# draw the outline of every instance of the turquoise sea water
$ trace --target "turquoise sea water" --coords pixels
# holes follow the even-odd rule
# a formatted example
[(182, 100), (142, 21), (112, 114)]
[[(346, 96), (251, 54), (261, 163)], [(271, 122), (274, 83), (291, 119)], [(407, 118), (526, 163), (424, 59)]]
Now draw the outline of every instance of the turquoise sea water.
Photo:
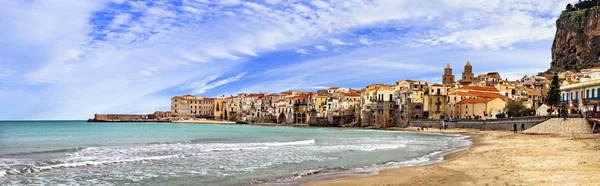
[(0, 185), (10, 184), (81, 185), (173, 185), (177, 184), (198, 185), (226, 185), (249, 184), (290, 183), (304, 176), (316, 173), (332, 174), (342, 171), (369, 172), (388, 168), (424, 164), (441, 160), (441, 155), (468, 147), (471, 143), (462, 136), (350, 129), (271, 127), (240, 125), (190, 125), (163, 123), (88, 123), (84, 121), (0, 121)]

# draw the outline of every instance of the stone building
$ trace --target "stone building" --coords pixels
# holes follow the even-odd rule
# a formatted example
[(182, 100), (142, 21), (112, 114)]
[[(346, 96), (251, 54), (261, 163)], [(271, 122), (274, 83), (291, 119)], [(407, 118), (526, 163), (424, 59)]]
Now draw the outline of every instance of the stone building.
[(362, 106), (361, 113), (361, 126), (374, 126), (386, 128), (392, 126), (396, 126), (398, 120), (396, 116), (397, 115), (398, 107), (396, 103), (396, 91), (394, 86), (389, 85), (377, 84), (373, 84), (368, 86), (361, 91), (362, 102), (361, 105)]
[(445, 85), (453, 84), (455, 81), (455, 77), (452, 72), (452, 67), (451, 69), (449, 62), (444, 70), (444, 73), (442, 77), (442, 84)]
[(443, 119), (447, 117), (446, 112), (446, 106), (448, 97), (447, 92), (448, 89), (443, 85), (439, 84), (433, 84), (428, 86), (429, 90), (425, 97), (424, 106), (425, 107), (424, 112), (427, 112), (428, 118), (433, 119)]
[(396, 100), (397, 105), (399, 105), (399, 119), (403, 121), (407, 121), (410, 119), (417, 119), (428, 118), (429, 114), (428, 112), (425, 112), (426, 102), (429, 91), (429, 84), (423, 81), (407, 80), (398, 80), (395, 85), (396, 95), (397, 99)]
[(234, 121), (238, 120), (241, 108), (240, 107), (239, 97), (237, 96), (231, 96), (224, 99), (226, 100), (224, 118), (227, 120)]
[(469, 85), (474, 82), (476, 81), (474, 75), (474, 74), (472, 71), (472, 67), (469, 61), (468, 61), (466, 65), (465, 64), (464, 69), (462, 73), (462, 79), (458, 82), (462, 85)]
[(178, 117), (214, 117), (213, 109), (214, 103), (214, 98), (196, 97), (192, 95), (186, 95), (182, 96), (176, 96), (171, 99), (171, 112), (173, 116)]
[(226, 119), (225, 117), (226, 101), (225, 97), (220, 97), (216, 99), (215, 98), (213, 107), (214, 119), (217, 120), (222, 120)]

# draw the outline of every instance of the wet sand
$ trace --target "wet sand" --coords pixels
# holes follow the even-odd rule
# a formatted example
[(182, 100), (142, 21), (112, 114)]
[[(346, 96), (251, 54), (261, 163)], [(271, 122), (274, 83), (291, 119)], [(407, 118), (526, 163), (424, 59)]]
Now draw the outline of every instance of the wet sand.
[[(319, 186), (330, 185), (373, 185), (380, 186), (403, 185), (600, 185), (600, 135), (584, 134), (559, 136), (561, 135), (535, 135), (515, 134), (509, 131), (483, 131), (464, 129), (452, 129), (448, 130), (430, 129), (423, 132), (462, 134), (471, 136), (473, 147), (466, 150), (444, 156), (446, 161), (440, 163), (422, 166), (385, 170), (376, 175), (321, 182), (314, 184)], [(416, 128), (410, 128), (401, 130), (416, 131)]]

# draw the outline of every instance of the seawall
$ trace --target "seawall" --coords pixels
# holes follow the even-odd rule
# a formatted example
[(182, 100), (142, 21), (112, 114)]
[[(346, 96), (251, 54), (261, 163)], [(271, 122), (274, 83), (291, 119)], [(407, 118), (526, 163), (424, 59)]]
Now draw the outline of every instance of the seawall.
[[(519, 129), (524, 122), (526, 128), (530, 128), (553, 117), (551, 116), (535, 116), (533, 117), (528, 117), (510, 118), (500, 119), (478, 120), (458, 120), (455, 122), (445, 122), (448, 128), (466, 128), (470, 129), (491, 130), (513, 130), (513, 124), (517, 123)], [(421, 127), (428, 127), (439, 128), (442, 124), (442, 120), (412, 120), (408, 122), (408, 126)]]

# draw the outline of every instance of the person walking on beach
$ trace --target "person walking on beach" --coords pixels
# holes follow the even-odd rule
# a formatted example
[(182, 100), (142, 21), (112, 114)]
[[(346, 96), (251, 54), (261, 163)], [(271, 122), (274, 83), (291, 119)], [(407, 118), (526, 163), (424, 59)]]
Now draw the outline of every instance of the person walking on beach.
[(525, 128), (525, 123), (522, 123), (521, 126), (521, 131), (523, 132)]
[(517, 134), (517, 124), (515, 123), (513, 124), (514, 134)]

